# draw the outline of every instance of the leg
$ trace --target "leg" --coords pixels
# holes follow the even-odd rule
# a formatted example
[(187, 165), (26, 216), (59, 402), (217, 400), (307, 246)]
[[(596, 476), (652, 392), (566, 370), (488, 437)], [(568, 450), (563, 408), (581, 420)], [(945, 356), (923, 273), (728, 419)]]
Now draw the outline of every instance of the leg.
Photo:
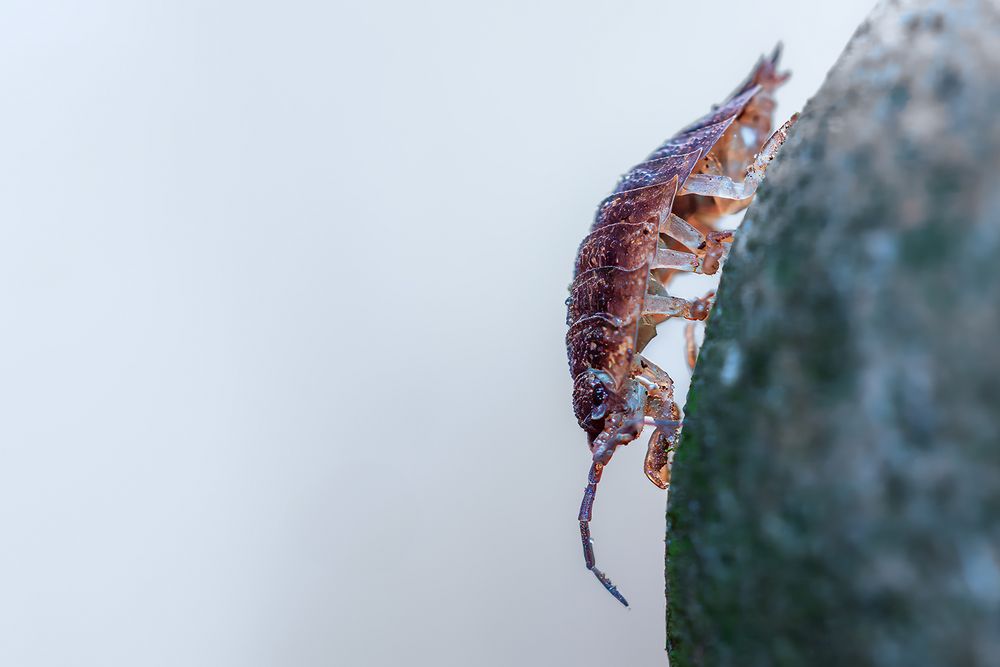
[(682, 317), (689, 320), (703, 320), (707, 318), (714, 298), (714, 292), (699, 299), (689, 300), (674, 296), (650, 294), (645, 294), (642, 315), (663, 315), (665, 320), (670, 317)]
[(649, 396), (646, 406), (647, 422), (656, 427), (650, 439), (646, 457), (644, 463), (644, 470), (648, 479), (658, 487), (664, 489), (668, 488), (674, 447), (680, 430), (680, 412), (673, 399), (673, 381), (666, 372), (645, 358), (640, 357), (640, 374), (636, 379), (642, 379), (649, 383)]
[(665, 234), (691, 250), (695, 251), (705, 243), (705, 235), (685, 220), (675, 214), (671, 213), (665, 221), (660, 226), (660, 233)]
[[(693, 371), (695, 367), (699, 350), (695, 338), (695, 322), (687, 322), (685, 329), (686, 359), (690, 370)], [(705, 311), (710, 314), (711, 308), (714, 303), (715, 292), (709, 292), (697, 302), (704, 304)]]
[(730, 177), (705, 174), (691, 174), (678, 195), (695, 194), (739, 200), (746, 199), (753, 195), (764, 178), (766, 169), (787, 137), (788, 130), (798, 118), (797, 112), (777, 130), (771, 136), (748, 168), (743, 182), (737, 184)]
[(732, 232), (712, 232), (701, 245), (698, 250), (697, 254), (666, 248), (658, 248), (650, 266), (651, 269), (668, 269), (691, 272), (698, 274), (711, 275), (717, 272), (723, 260), (728, 253), (729, 244), (732, 240)]
[[(656, 326), (670, 318), (670, 315), (648, 313), (640, 319), (640, 342), (637, 346), (636, 351), (640, 353), (645, 346), (656, 334)], [(650, 271), (648, 286), (651, 294), (659, 296), (669, 296), (666, 287), (675, 275), (677, 275), (677, 271), (668, 269)], [(653, 326), (644, 326), (644, 322)]]
[[(656, 335), (655, 326), (673, 317), (681, 316), (687, 319), (700, 320), (706, 317), (711, 306), (714, 293), (710, 293), (700, 299), (689, 301), (669, 296), (666, 286), (678, 272), (676, 270), (666, 269), (652, 271), (649, 278), (650, 293), (645, 296), (649, 301), (648, 308), (643, 309), (637, 351), (641, 352), (648, 343)], [(732, 232), (711, 232), (719, 237), (728, 236), (727, 242), (732, 237)], [(666, 297), (662, 301), (651, 297)], [(724, 246), (724, 252), (728, 254), (728, 246)]]
[[(713, 231), (705, 235), (689, 223), (672, 212), (665, 222), (660, 226), (660, 232), (665, 234), (691, 250), (700, 261), (695, 264), (695, 272), (710, 275), (715, 274), (728, 252), (729, 246), (733, 239), (733, 233), (729, 231)], [(664, 261), (669, 258), (664, 255)], [(667, 268), (676, 268), (672, 266)]]
[(686, 356), (687, 363), (691, 371), (693, 371), (696, 364), (698, 353), (698, 349), (695, 337), (695, 322), (688, 322), (685, 328)]
[(694, 254), (676, 250), (660, 247), (656, 251), (653, 261), (651, 265), (651, 269), (670, 269), (698, 273), (702, 273), (699, 258)]

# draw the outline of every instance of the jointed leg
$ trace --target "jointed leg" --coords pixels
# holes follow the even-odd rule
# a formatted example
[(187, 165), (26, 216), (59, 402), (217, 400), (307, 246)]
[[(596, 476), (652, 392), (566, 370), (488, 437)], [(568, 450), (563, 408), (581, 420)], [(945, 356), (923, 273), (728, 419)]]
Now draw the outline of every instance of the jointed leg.
[(689, 320), (705, 320), (709, 313), (714, 295), (712, 293), (699, 299), (689, 300), (674, 296), (650, 294), (645, 295), (642, 315), (661, 315), (668, 317), (682, 317)]
[[(729, 245), (733, 239), (733, 233), (729, 231), (712, 231), (705, 235), (689, 223), (672, 212), (660, 228), (660, 232), (675, 240), (691, 250), (698, 261), (692, 261), (689, 253), (673, 253), (687, 256), (675, 260), (686, 259), (694, 269), (671, 265), (662, 268), (678, 268), (708, 275), (716, 273), (722, 261), (728, 253)], [(669, 264), (671, 259), (675, 259), (673, 255), (666, 253), (661, 258), (658, 253), (657, 260)]]
[(695, 367), (699, 350), (698, 349), (695, 337), (695, 322), (688, 322), (685, 328), (686, 358), (689, 368), (692, 372)]
[(636, 381), (644, 381), (648, 383), (649, 397), (646, 404), (647, 421), (656, 427), (650, 439), (644, 463), (644, 470), (648, 479), (663, 490), (669, 486), (671, 464), (673, 451), (680, 429), (680, 412), (673, 399), (673, 381), (665, 371), (644, 358), (640, 357), (639, 367), (640, 371), (636, 377)]
[(661, 247), (657, 249), (651, 265), (651, 269), (669, 269), (690, 272), (698, 274), (711, 275), (717, 272), (728, 251), (733, 235), (731, 231), (712, 232), (700, 243), (695, 254), (673, 249)]
[(665, 234), (691, 250), (695, 251), (705, 243), (705, 236), (699, 230), (682, 218), (672, 212), (665, 221), (660, 225), (660, 233)]
[[(669, 283), (678, 272), (670, 269), (652, 270), (649, 277), (648, 285), (649, 293), (653, 295), (664, 296), (670, 296), (666, 288)], [(637, 351), (641, 352), (645, 348), (645, 343), (652, 339), (656, 335), (655, 326), (674, 316), (667, 314), (645, 313), (640, 322), (648, 322), (653, 324), (652, 331), (648, 338), (644, 343), (637, 346)], [(640, 326), (640, 336), (643, 334), (642, 326)]]
[(797, 112), (777, 130), (770, 137), (747, 170), (744, 180), (740, 184), (725, 176), (702, 174), (691, 174), (678, 194), (695, 194), (739, 200), (745, 199), (753, 195), (764, 178), (768, 164), (773, 160), (778, 150), (787, 138), (787, 133), (798, 117)]

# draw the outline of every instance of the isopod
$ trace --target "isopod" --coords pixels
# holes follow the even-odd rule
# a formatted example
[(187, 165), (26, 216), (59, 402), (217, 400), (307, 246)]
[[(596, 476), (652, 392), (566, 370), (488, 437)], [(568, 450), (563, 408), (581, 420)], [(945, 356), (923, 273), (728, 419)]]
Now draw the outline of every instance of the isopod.
[[(587, 433), (592, 462), (578, 518), (586, 566), (615, 598), (628, 607), (627, 600), (596, 564), (590, 526), (597, 485), (616, 448), (637, 439), (646, 424), (654, 427), (643, 466), (648, 479), (663, 490), (669, 486), (671, 458), (681, 429), (680, 412), (673, 398), (673, 381), (666, 372), (640, 354), (660, 322), (677, 316), (694, 321), (708, 318), (714, 295), (692, 300), (670, 296), (665, 287), (678, 270), (707, 275), (718, 272), (732, 242), (732, 232), (715, 230), (719, 218), (747, 207), (798, 114), (771, 134), (775, 90), (791, 76), (777, 71), (781, 48), (780, 43), (769, 57), (761, 57), (748, 77), (729, 97), (701, 119), (680, 131), (621, 177), (612, 194), (599, 203), (591, 231), (579, 246), (569, 298), (566, 342), (573, 387), (573, 408), (579, 424)], [(688, 332), (688, 363), (694, 362), (693, 336)]]

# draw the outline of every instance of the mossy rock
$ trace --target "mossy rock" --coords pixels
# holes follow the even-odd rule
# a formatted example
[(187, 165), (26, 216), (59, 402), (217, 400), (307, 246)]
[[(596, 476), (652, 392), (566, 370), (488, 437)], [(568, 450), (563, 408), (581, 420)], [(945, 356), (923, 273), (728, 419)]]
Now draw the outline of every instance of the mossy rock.
[(1000, 665), (1000, 13), (991, 2), (914, 0), (881, 4), (859, 30), (794, 129), (743, 224), (725, 271), (689, 397), (683, 438), (676, 457), (667, 518), (668, 646), (673, 667)]

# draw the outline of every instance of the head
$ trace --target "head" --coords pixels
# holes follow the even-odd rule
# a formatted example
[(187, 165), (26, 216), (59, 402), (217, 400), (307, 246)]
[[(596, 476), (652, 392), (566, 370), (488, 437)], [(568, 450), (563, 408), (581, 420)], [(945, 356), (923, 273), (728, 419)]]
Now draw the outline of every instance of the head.
[(588, 441), (595, 461), (604, 465), (609, 461), (615, 449), (636, 439), (644, 429), (642, 410), (646, 400), (646, 391), (640, 383), (628, 382), (625, 392), (619, 392), (611, 376), (603, 371), (592, 369), (578, 376), (574, 384), (574, 409), (580, 425), (588, 434)]
[(590, 369), (576, 377), (574, 382), (573, 397), (573, 408), (579, 424), (588, 434), (590, 443), (603, 431), (606, 420), (612, 412), (619, 408), (621, 403), (618, 399), (614, 380), (607, 372)]

